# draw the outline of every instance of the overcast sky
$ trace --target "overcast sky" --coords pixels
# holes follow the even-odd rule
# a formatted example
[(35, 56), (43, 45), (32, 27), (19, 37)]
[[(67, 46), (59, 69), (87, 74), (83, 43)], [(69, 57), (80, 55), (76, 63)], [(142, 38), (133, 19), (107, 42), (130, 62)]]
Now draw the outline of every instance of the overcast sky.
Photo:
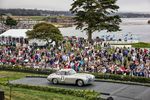
[[(29, 9), (32, 8), (49, 10), (63, 10), (68, 11), (73, 0), (0, 0), (0, 8), (25, 8)], [(150, 14), (150, 0), (118, 0), (117, 4), (121, 7), (120, 8), (119, 11), (124, 12), (149, 12)]]

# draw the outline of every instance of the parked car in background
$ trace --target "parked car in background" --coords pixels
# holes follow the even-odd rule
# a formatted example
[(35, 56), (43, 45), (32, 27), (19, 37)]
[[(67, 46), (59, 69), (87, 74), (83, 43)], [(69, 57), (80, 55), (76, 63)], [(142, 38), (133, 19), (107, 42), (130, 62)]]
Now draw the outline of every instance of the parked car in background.
[(62, 69), (60, 70), (55, 73), (50, 74), (47, 78), (47, 80), (53, 83), (54, 84), (60, 84), (58, 83), (67, 84), (75, 84), (81, 87), (82, 86), (89, 84), (93, 84), (91, 83), (95, 80), (95, 76), (90, 74), (82, 73), (76, 73), (76, 71), (72, 69)]

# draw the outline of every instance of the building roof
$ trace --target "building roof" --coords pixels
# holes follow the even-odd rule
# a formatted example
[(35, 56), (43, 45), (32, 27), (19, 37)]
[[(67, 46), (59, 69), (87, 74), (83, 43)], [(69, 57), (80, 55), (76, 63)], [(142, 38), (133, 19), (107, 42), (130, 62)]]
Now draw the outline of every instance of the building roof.
[(6, 37), (10, 36), (13, 37), (17, 37), (15, 38), (20, 37), (27, 38), (26, 33), (28, 30), (32, 30), (30, 29), (9, 29), (9, 30), (1, 34), (0, 35), (1, 36), (5, 36)]

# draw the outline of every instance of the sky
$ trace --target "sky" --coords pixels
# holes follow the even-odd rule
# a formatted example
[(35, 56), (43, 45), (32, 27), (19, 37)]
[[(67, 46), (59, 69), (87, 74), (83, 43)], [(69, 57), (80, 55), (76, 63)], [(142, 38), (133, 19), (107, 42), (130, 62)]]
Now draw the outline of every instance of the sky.
[[(69, 11), (69, 10), (71, 6), (70, 6), (73, 1), (74, 0), (0, 0), (0, 8), (18, 8), (35, 9), (52, 10), (54, 10)], [(120, 7), (119, 11), (122, 12), (146, 12), (150, 13), (150, 0), (118, 0), (117, 3)]]

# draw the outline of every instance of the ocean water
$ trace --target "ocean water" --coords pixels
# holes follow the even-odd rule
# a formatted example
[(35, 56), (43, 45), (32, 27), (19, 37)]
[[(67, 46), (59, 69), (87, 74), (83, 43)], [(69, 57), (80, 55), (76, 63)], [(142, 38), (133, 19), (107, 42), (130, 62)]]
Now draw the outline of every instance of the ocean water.
[[(139, 41), (144, 42), (150, 42), (150, 24), (147, 23), (150, 18), (124, 18), (123, 17), (122, 22), (120, 25), (121, 31), (108, 33), (109, 32), (104, 31), (98, 32), (94, 32), (93, 34), (93, 38), (98, 37), (96, 36), (103, 37), (101, 36), (109, 34), (113, 36), (118, 37), (124, 36), (124, 35), (129, 33), (133, 34), (133, 38), (139, 39)], [(60, 28), (61, 33), (65, 36), (74, 36), (87, 38), (86, 32), (82, 32), (81, 30), (76, 30), (75, 27), (74, 25), (74, 27), (62, 28)]]

